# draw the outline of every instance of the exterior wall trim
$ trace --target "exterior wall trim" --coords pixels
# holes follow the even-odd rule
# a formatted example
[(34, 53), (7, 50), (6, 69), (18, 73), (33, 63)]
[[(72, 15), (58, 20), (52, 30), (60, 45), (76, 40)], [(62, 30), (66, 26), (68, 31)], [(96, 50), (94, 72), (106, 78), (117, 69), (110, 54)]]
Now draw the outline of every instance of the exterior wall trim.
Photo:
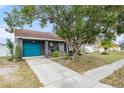
[(27, 37), (17, 36), (15, 36), (15, 38), (20, 38), (25, 39), (29, 39), (33, 40), (31, 39), (38, 40), (42, 40), (55, 41), (63, 41), (64, 42), (66, 40), (60, 40), (52, 39), (40, 38)]

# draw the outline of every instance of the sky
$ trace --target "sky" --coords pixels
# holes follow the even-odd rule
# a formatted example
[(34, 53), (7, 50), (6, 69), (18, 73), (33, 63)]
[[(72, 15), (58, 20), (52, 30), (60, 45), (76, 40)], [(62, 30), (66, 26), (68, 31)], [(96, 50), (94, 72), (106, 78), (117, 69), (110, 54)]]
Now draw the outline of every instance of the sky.
[[(7, 5), (9, 6), (0, 6), (0, 43), (5, 43), (7, 38), (10, 38), (13, 42), (14, 40), (14, 34), (11, 34), (5, 31), (6, 25), (5, 21), (4, 23), (5, 12), (11, 12), (11, 11), (13, 7), (14, 6)], [(24, 30), (25, 29), (36, 31), (50, 32), (51, 32), (53, 27), (52, 24), (48, 24), (45, 28), (42, 28), (40, 27), (38, 22), (36, 21), (35, 21), (32, 26), (33, 27), (28, 26), (24, 26)]]
[[(6, 25), (6, 23), (4, 21), (5, 13), (3, 12), (11, 12), (11, 11), (13, 7), (14, 6), (7, 5), (9, 6), (0, 6), (0, 43), (5, 43), (7, 38), (10, 38), (14, 43), (14, 38), (15, 40), (14, 35), (15, 34), (11, 34), (5, 31)], [(27, 26), (25, 26), (24, 29), (26, 29), (36, 31), (51, 32), (53, 27), (52, 24), (48, 24), (45, 28), (42, 28), (40, 27), (38, 22), (36, 21), (35, 21), (32, 26), (33, 27)], [(124, 35), (120, 35), (122, 36), (118, 36), (115, 42), (118, 43), (120, 43), (124, 41)]]

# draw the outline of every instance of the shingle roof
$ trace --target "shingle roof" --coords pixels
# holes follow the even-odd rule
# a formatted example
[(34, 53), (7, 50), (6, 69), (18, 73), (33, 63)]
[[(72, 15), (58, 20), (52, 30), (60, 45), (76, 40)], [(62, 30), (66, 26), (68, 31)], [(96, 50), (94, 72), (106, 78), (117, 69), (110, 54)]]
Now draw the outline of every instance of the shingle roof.
[(26, 37), (33, 38), (39, 38), (45, 40), (52, 40), (61, 41), (65, 41), (57, 35), (53, 33), (47, 32), (41, 32), (29, 30), (16, 29), (15, 34), (16, 37), (19, 37), (26, 38), (24, 37), (28, 38)]

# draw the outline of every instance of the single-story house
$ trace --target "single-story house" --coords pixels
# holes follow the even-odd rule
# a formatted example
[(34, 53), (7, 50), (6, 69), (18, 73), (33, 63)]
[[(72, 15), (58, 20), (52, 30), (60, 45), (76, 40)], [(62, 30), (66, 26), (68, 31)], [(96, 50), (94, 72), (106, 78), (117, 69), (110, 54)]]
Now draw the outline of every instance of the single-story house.
[(27, 30), (17, 29), (15, 32), (15, 40), (16, 44), (18, 44), (19, 45), (21, 49), (21, 53), (22, 57), (26, 57), (39, 56), (43, 55), (48, 56), (53, 52), (55, 51), (64, 52), (66, 51), (66, 44), (64, 40), (55, 34), (54, 33), (46, 32), (42, 32)]

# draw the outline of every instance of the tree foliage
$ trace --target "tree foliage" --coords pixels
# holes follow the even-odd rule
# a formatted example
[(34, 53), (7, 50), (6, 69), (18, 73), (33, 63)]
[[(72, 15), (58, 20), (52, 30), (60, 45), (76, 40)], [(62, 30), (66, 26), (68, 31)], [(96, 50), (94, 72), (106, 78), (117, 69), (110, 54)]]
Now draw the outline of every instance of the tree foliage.
[(7, 39), (7, 41), (6, 45), (9, 50), (11, 55), (11, 59), (13, 59), (13, 55), (14, 45), (12, 41), (10, 40), (12, 39)]
[(53, 28), (54, 32), (64, 39), (66, 40), (73, 52), (73, 56), (75, 57), (76, 56), (80, 53), (80, 48), (82, 44), (89, 44), (94, 43), (97, 41), (102, 40), (106, 41), (106, 36), (109, 41), (114, 40), (117, 34), (120, 34), (124, 32), (123, 23), (124, 25), (123, 10), (123, 6), (16, 6), (11, 13), (6, 13), (7, 15), (5, 18), (5, 22), (6, 22), (9, 28), (8, 27), (7, 31), (13, 32), (15, 28), (20, 27), (22, 28), (25, 25), (30, 25), (30, 27), (32, 23), (37, 20), (39, 23), (41, 27), (45, 27), (46, 25), (50, 23), (54, 25)]
[(104, 39), (100, 41), (100, 47), (103, 48), (104, 48), (104, 53), (106, 54), (108, 48), (110, 48), (114, 45), (113, 44), (112, 40), (108, 39)]

